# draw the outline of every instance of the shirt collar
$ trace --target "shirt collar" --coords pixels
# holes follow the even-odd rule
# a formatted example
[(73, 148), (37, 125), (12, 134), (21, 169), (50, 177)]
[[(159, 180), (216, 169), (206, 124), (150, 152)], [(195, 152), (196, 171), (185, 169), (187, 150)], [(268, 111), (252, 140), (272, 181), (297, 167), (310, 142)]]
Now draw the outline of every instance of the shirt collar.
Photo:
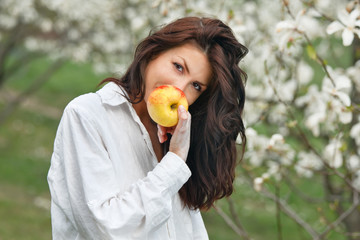
[(106, 85), (96, 92), (100, 97), (103, 104), (106, 104), (112, 106), (117, 106), (122, 104), (123, 103), (128, 102), (128, 101), (124, 96), (124, 95), (127, 96), (127, 94), (121, 87), (116, 84), (112, 82), (110, 82), (106, 84)]

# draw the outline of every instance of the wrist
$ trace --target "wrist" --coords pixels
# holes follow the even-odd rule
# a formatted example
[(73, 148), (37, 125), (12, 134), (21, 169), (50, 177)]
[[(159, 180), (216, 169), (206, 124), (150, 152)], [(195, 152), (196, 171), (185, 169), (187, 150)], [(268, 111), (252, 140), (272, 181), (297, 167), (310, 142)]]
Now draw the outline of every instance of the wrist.
[(175, 151), (170, 149), (169, 152), (171, 152), (179, 157), (185, 162), (186, 162), (187, 156), (188, 155), (183, 154), (180, 152)]

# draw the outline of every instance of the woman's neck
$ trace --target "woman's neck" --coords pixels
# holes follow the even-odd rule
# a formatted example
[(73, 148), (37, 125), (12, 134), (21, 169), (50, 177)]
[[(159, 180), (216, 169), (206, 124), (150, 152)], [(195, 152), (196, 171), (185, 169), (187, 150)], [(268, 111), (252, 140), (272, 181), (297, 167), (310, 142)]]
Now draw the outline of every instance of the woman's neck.
[(141, 101), (141, 102), (134, 104), (133, 105), (134, 108), (141, 121), (145, 127), (150, 137), (154, 151), (159, 162), (161, 160), (164, 154), (164, 145), (159, 142), (157, 134), (157, 124), (153, 121), (148, 113), (146, 104), (144, 100)]
[(145, 122), (149, 122), (151, 119), (148, 113), (146, 103), (143, 99), (141, 102), (133, 104), (132, 105), (140, 119), (143, 123), (145, 126)]

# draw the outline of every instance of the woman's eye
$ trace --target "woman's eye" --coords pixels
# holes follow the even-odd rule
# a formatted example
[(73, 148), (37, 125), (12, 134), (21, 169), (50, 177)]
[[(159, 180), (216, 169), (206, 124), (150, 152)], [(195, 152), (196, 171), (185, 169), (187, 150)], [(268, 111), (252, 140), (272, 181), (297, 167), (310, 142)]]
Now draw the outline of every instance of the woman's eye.
[(193, 83), (194, 88), (198, 91), (201, 91), (201, 87), (198, 83), (194, 82), (196, 83)]
[(177, 63), (174, 63), (175, 68), (180, 72), (183, 72), (184, 69), (183, 66)]

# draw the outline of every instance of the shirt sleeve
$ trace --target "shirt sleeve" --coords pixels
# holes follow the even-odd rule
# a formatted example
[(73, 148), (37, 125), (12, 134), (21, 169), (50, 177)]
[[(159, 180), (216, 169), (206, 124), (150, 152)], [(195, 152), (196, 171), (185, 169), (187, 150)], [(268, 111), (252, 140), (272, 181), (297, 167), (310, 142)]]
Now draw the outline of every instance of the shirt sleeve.
[(144, 236), (164, 223), (170, 216), (172, 210), (171, 199), (188, 179), (191, 173), (185, 162), (174, 153), (168, 152), (161, 161), (146, 177), (137, 181), (125, 192), (120, 193), (117, 184), (117, 178), (102, 139), (97, 128), (97, 124), (85, 110), (67, 106), (57, 132), (51, 166), (48, 178), (53, 200), (66, 214), (74, 217), (74, 224), (82, 236), (86, 239), (121, 239), (118, 237)]

